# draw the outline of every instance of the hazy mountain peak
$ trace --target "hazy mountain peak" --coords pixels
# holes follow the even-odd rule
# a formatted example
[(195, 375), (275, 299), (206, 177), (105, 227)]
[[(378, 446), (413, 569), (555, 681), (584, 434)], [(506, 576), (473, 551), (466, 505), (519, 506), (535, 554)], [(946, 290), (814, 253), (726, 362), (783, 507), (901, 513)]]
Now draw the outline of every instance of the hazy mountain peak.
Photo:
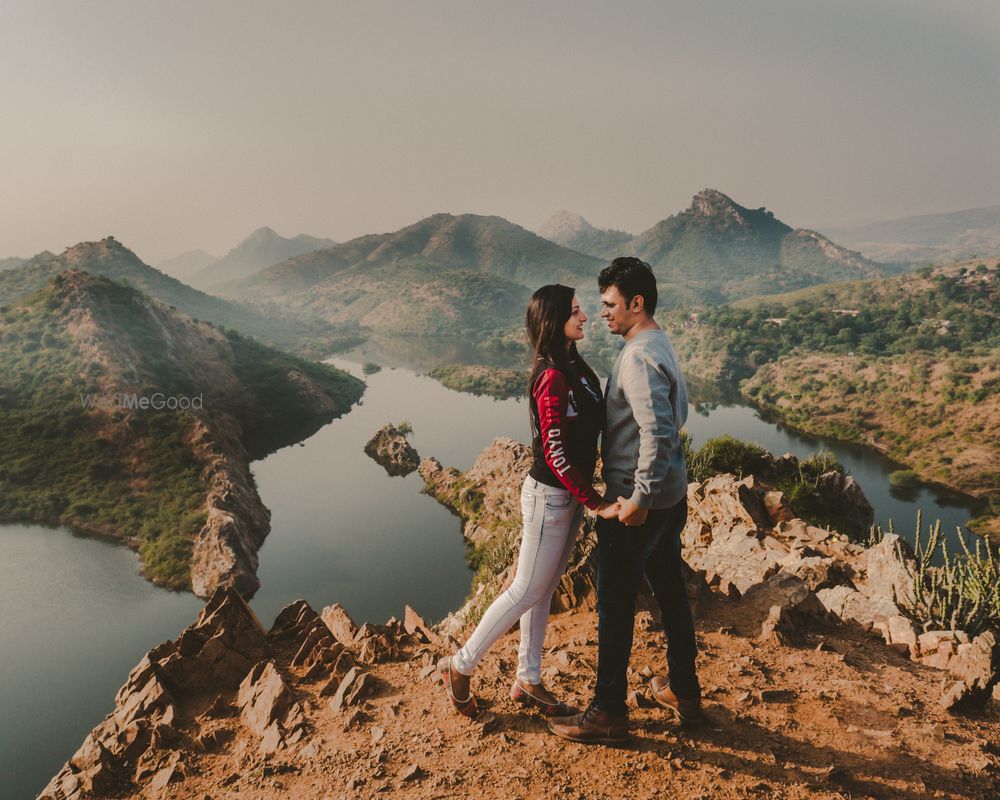
[(283, 237), (267, 225), (258, 228), (229, 251), (226, 255), (202, 268), (191, 276), (191, 283), (202, 288), (211, 288), (228, 281), (248, 277), (265, 268), (302, 254), (331, 247), (336, 243), (332, 240), (314, 237), (304, 234), (291, 238)]
[(701, 191), (694, 196), (690, 209), (694, 214), (707, 217), (714, 216), (726, 216), (741, 220), (745, 218), (746, 209), (733, 201), (730, 197), (717, 190), (709, 188)]
[(244, 244), (259, 243), (282, 238), (275, 230), (268, 226), (262, 226), (252, 231), (237, 247)]
[(582, 233), (589, 233), (596, 230), (583, 216), (577, 213), (565, 210), (561, 210), (554, 213), (539, 230), (538, 234), (543, 237), (557, 242), (562, 238), (578, 235)]
[(88, 262), (110, 258), (124, 257), (140, 263), (140, 260), (135, 253), (116, 240), (112, 235), (98, 241), (81, 242), (66, 249), (62, 256), (68, 266), (77, 267)]
[(562, 210), (554, 213), (539, 231), (538, 235), (562, 246), (603, 259), (609, 259), (628, 252), (633, 235), (624, 231), (598, 228), (589, 223), (582, 215), (570, 211)]

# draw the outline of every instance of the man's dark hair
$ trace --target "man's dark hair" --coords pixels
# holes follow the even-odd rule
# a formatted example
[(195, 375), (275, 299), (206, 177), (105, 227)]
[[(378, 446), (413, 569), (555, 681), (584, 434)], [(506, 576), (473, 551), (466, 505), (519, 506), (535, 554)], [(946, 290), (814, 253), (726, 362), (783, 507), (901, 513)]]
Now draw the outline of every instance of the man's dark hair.
[(610, 265), (602, 270), (598, 278), (599, 288), (602, 293), (614, 285), (629, 304), (636, 295), (643, 296), (645, 310), (651, 318), (655, 311), (658, 296), (655, 277), (649, 264), (635, 257), (618, 257), (613, 260)]

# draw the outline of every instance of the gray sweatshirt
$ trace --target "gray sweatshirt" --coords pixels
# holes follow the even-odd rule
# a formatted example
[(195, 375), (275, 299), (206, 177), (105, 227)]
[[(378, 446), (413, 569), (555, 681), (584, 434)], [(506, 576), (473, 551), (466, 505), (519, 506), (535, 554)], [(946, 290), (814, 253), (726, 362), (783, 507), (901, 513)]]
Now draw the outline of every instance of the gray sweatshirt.
[(672, 507), (686, 495), (687, 481), (683, 451), (678, 432), (686, 422), (688, 402), (685, 384), (670, 340), (665, 331), (654, 329), (641, 332), (626, 343), (612, 369), (606, 390), (607, 410), (606, 429), (602, 440), (603, 477), (607, 485), (607, 496), (612, 500), (619, 496), (629, 498), (641, 507), (659, 509)]

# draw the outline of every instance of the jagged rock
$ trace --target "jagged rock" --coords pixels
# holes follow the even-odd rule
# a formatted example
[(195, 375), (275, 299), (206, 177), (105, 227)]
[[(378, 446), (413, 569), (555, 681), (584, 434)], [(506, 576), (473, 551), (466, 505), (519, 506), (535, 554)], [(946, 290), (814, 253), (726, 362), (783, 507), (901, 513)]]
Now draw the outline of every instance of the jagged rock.
[(783, 492), (774, 490), (764, 493), (763, 500), (768, 517), (772, 525), (776, 525), (782, 522), (790, 521), (794, 516), (787, 499)]
[(239, 688), (237, 703), (240, 708), (242, 721), (256, 735), (263, 736), (268, 727), (279, 719), (283, 719), (294, 701), (294, 697), (272, 660), (257, 663), (246, 676)]
[(815, 594), (829, 611), (844, 621), (855, 621), (865, 628), (877, 630), (889, 644), (903, 645), (910, 654), (917, 652), (917, 633), (912, 621), (900, 613), (899, 609), (892, 600), (886, 597), (870, 597), (848, 586), (838, 586), (828, 589), (822, 589)]
[(403, 627), (407, 634), (418, 637), (422, 641), (426, 643), (438, 642), (439, 638), (418, 613), (407, 604), (404, 610), (404, 616)]
[(184, 630), (176, 642), (164, 644), (150, 652), (150, 656), (159, 661), (158, 669), (169, 687), (177, 694), (185, 696), (223, 688), (235, 688), (252, 665), (267, 655), (268, 649), (262, 626), (254, 613), (233, 587), (226, 587), (216, 591), (200, 613), (195, 623)]
[[(193, 624), (185, 628), (177, 640), (164, 643), (150, 650), (133, 670), (116, 696), (114, 711), (90, 733), (81, 747), (42, 793), (42, 797), (73, 800), (85, 793), (99, 794), (139, 772), (138, 766), (150, 752), (158, 752), (178, 740), (178, 734), (173, 730), (178, 702), (235, 688), (253, 664), (267, 656), (268, 648), (260, 623), (235, 587), (225, 586), (216, 590)], [(157, 768), (142, 773), (148, 779)]]
[(341, 681), (336, 693), (330, 703), (331, 710), (337, 712), (355, 705), (369, 693), (373, 687), (370, 675), (359, 667), (353, 667)]
[(169, 792), (167, 788), (169, 784), (182, 781), (186, 776), (185, 770), (181, 760), (181, 754), (178, 752), (173, 752), (168, 760), (167, 764), (157, 771), (153, 776), (150, 782), (150, 789), (156, 795), (165, 797), (169, 796)]
[(881, 541), (866, 551), (866, 586), (865, 591), (869, 596), (891, 598), (897, 605), (905, 607), (913, 604), (913, 586), (914, 560), (910, 546), (896, 534), (887, 534)]
[(854, 574), (853, 568), (843, 562), (834, 558), (817, 555), (802, 556), (801, 551), (792, 554), (782, 562), (782, 568), (799, 577), (814, 591), (839, 585), (849, 584)]
[(260, 585), (256, 573), (258, 562), (257, 551), (270, 530), (270, 512), (260, 499), (237, 430), (227, 430), (224, 424), (218, 423), (214, 433), (205, 421), (194, 417), (190, 443), (202, 465), (201, 480), (208, 485), (206, 509), (208, 518), (196, 538), (191, 561), (191, 589), (198, 597), (208, 597), (221, 586), (231, 585), (244, 596), (251, 597)]
[[(994, 688), (1000, 681), (1000, 646), (994, 631), (985, 631), (970, 642), (959, 644), (955, 654), (948, 663), (948, 672), (960, 682), (962, 689), (957, 689), (953, 683), (942, 698), (942, 704), (947, 708), (956, 710), (962, 708), (982, 705), (990, 699)], [(945, 705), (946, 698), (950, 703)]]
[(827, 612), (816, 596), (801, 579), (782, 570), (763, 583), (750, 588), (739, 602), (738, 607), (746, 622), (756, 630), (759, 637), (773, 640), (786, 645), (801, 645), (806, 643), (806, 631), (827, 620)]
[(369, 664), (380, 663), (399, 659), (401, 654), (397, 638), (393, 634), (390, 626), (377, 626), (366, 622), (357, 632), (353, 644), (361, 661)]
[(420, 456), (408, 441), (404, 432), (390, 423), (382, 427), (366, 444), (364, 448), (365, 453), (378, 463), (392, 476), (407, 476), (420, 466)]
[[(464, 522), (463, 533), (467, 540), (476, 544), (486, 542), (493, 535), (497, 521), (519, 526), (521, 522), (520, 497), (521, 486), (531, 463), (530, 447), (506, 437), (498, 437), (479, 454), (471, 469), (464, 473), (444, 468), (436, 459), (428, 458), (421, 462), (420, 473), (425, 482), (428, 493), (463, 517)], [(489, 508), (489, 515), (478, 515), (470, 513), (475, 508)]]
[(922, 633), (918, 638), (919, 659), (921, 663), (942, 670), (947, 669), (948, 663), (957, 650), (959, 645), (969, 641), (969, 636), (962, 630), (933, 630)]
[(352, 646), (358, 630), (357, 626), (346, 611), (338, 602), (323, 609), (321, 615), (323, 621), (333, 634), (337, 641), (348, 647)]
[(303, 600), (298, 600), (282, 609), (267, 635), (271, 641), (286, 643), (296, 650), (289, 664), (294, 667), (307, 667), (305, 680), (314, 680), (329, 673), (345, 649), (345, 645), (339, 642), (323, 619)]

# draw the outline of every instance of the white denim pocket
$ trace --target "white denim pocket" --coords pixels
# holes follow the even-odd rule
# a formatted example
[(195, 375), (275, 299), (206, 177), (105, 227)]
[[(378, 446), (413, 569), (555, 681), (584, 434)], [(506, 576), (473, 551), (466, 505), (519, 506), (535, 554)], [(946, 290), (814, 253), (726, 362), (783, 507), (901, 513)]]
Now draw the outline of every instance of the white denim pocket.
[(556, 510), (568, 508), (573, 501), (573, 497), (568, 491), (563, 493), (545, 495), (545, 504), (547, 508)]

